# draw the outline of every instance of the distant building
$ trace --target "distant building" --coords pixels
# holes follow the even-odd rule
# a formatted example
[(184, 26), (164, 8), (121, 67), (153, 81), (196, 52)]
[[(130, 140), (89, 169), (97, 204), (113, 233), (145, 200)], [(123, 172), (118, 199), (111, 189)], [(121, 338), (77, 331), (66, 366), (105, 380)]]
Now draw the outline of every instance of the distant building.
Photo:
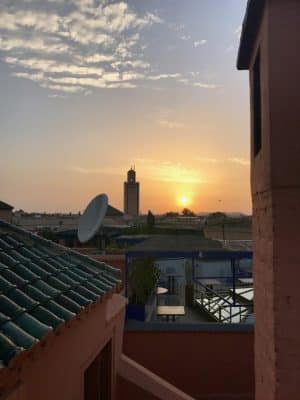
[[(81, 213), (73, 213), (66, 214), (58, 213), (54, 214), (46, 213), (29, 213), (17, 211), (13, 216), (12, 223), (28, 231), (37, 232), (46, 229), (54, 232), (77, 231), (78, 224)], [(122, 212), (116, 208), (110, 205), (108, 205), (107, 211), (103, 222), (103, 226), (106, 227), (122, 228), (126, 225), (126, 221)], [(0, 213), (1, 211), (1, 205), (0, 207)]]
[(2, 201), (0, 201), (0, 219), (1, 219), (7, 222), (11, 222), (13, 217), (13, 212), (12, 212), (14, 207)]
[(139, 214), (139, 182), (136, 182), (136, 174), (135, 170), (131, 168), (127, 173), (127, 182), (124, 182), (124, 210), (125, 214), (128, 214), (132, 216), (138, 216)]

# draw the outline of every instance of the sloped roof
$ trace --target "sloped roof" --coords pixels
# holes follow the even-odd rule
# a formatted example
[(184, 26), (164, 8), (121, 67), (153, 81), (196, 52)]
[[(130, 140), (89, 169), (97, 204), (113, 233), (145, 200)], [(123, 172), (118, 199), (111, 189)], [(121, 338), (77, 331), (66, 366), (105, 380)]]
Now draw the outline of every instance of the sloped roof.
[(120, 271), (103, 263), (99, 263), (85, 256), (41, 238), (7, 223), (0, 221), (0, 366), (6, 365), (16, 356), (23, 351), (32, 347), (49, 333), (73, 318), (91, 304), (100, 300), (106, 295), (121, 290), (120, 277)]
[(243, 23), (238, 54), (237, 64), (237, 68), (241, 70), (249, 69), (250, 60), (254, 44), (259, 28), (262, 18), (266, 2), (265, 0), (248, 0), (246, 12)]
[(125, 214), (116, 208), (110, 205), (108, 205), (107, 212), (106, 211), (106, 216), (111, 217), (118, 216), (122, 216)]
[(8, 210), (12, 210), (14, 207), (2, 201), (0, 201), (0, 209)]
[(131, 247), (129, 251), (195, 251), (214, 250), (221, 249), (222, 247), (221, 243), (217, 241), (210, 239), (204, 238), (199, 235), (192, 235), (178, 234), (176, 235), (153, 235), (141, 242)]

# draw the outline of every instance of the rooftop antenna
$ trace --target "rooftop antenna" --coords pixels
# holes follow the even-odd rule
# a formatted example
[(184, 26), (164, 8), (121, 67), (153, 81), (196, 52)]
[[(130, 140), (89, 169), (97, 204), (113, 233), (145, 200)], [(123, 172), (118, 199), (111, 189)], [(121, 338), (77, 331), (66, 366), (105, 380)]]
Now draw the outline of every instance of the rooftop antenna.
[(78, 238), (81, 243), (85, 243), (94, 237), (98, 231), (102, 224), (104, 218), (106, 214), (108, 206), (108, 198), (106, 194), (100, 194), (93, 198), (87, 206), (84, 212), (80, 218), (79, 221), (77, 234)]

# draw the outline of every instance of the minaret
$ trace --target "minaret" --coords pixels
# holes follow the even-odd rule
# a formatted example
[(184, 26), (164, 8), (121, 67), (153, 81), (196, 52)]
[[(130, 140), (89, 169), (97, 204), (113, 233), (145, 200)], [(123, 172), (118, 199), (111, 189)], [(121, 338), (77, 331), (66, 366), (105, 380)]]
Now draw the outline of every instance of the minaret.
[(127, 182), (124, 182), (124, 213), (133, 216), (138, 216), (139, 214), (139, 182), (136, 182), (136, 173), (133, 167), (127, 172)]

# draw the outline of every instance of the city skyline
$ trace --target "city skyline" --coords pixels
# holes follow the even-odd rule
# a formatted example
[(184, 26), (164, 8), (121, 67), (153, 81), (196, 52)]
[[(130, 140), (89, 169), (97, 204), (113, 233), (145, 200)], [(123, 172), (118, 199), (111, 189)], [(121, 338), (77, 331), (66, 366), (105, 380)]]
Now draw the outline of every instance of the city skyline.
[(178, 0), (161, 2), (157, 0), (124, 2), (60, 0), (48, 2), (34, 0), (29, 2), (4, 1), (0, 9), (0, 79), (2, 90), (7, 94), (1, 98), (1, 143), (5, 151), (0, 161), (1, 165), (2, 200), (28, 211), (82, 211), (90, 198), (99, 193), (108, 193), (110, 204), (122, 209), (124, 179), (129, 166), (134, 164), (141, 183), (141, 213), (150, 209), (156, 213), (181, 210), (185, 205), (195, 211), (224, 211), (251, 212), (249, 173), (249, 119), (248, 78), (246, 73), (237, 72), (235, 65), (242, 19), (245, 11), (246, 1), (229, 0), (225, 2), (189, 0), (183, 3)]

